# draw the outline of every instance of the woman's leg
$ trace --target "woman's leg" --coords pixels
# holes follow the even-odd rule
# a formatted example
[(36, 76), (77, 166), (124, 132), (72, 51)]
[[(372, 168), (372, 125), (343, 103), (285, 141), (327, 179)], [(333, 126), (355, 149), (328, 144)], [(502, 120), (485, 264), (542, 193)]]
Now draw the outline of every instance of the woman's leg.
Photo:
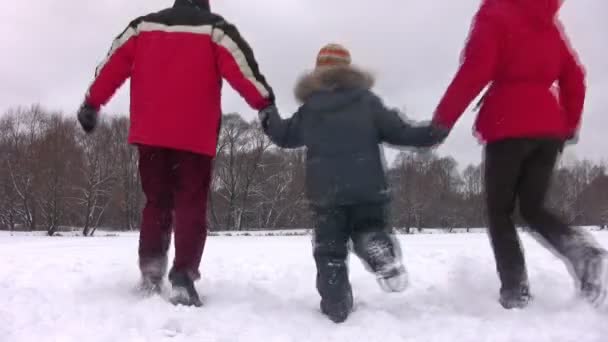
[(529, 149), (529, 141), (521, 139), (512, 139), (489, 144), (486, 148), (485, 157), (485, 183), (486, 197), (489, 220), (489, 234), (501, 283), (501, 304), (506, 308), (522, 307), (526, 305), (529, 299), (529, 294), (527, 274), (523, 250), (512, 217), (515, 209), (516, 191), (520, 179), (522, 166)]

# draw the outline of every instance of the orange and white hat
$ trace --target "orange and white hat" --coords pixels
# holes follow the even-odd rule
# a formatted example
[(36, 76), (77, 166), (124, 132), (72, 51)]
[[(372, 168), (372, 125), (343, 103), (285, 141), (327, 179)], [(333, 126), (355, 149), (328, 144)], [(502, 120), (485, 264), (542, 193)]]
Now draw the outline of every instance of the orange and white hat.
[(328, 44), (321, 49), (318, 54), (316, 62), (316, 67), (328, 67), (343, 66), (347, 66), (351, 64), (351, 57), (350, 53), (346, 48), (341, 45), (337, 44)]

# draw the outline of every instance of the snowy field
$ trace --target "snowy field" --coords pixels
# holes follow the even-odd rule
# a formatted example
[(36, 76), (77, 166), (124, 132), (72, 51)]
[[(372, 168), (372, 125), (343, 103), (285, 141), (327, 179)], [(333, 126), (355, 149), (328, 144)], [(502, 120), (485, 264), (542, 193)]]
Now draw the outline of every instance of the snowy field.
[[(390, 295), (383, 293), (357, 260), (351, 257), (351, 277), (356, 299), (356, 310), (345, 324), (335, 325), (319, 313), (310, 241), (308, 236), (284, 237), (210, 237), (203, 262), (203, 279), (197, 286), (207, 304), (201, 309), (171, 306), (161, 298), (139, 299), (130, 292), (139, 279), (136, 264), (137, 234), (95, 238), (26, 236), (0, 233), (0, 342), (67, 341), (81, 342), (98, 341), (108, 342), (179, 341), (218, 342), (249, 341), (278, 342), (301, 341), (321, 342), (330, 341), (475, 341), (508, 342), (608, 341), (608, 313), (601, 313), (575, 299), (571, 280), (563, 265), (528, 236), (524, 238), (535, 302), (525, 311), (504, 311), (497, 302), (498, 283), (486, 234), (424, 235), (400, 236), (412, 284), (405, 293)], [(608, 233), (595, 233), (604, 246), (608, 246)]]

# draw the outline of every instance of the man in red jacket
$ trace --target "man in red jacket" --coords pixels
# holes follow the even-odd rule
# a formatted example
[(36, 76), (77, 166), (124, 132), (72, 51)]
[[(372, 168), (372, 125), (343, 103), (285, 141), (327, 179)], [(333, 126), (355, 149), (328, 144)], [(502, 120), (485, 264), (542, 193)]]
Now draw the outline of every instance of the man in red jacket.
[(491, 240), (502, 285), (500, 301), (505, 308), (524, 307), (531, 298), (523, 253), (512, 218), (517, 199), (523, 217), (534, 231), (566, 260), (578, 283), (583, 297), (595, 304), (602, 304), (607, 299), (608, 273), (608, 254), (589, 234), (570, 227), (544, 208), (544, 202), (556, 161), (566, 141), (576, 136), (582, 114), (586, 90), (583, 70), (565, 37), (556, 17), (561, 4), (561, 0), (484, 0), (474, 21), (468, 42), (463, 53), (462, 65), (436, 110), (434, 124), (449, 131), (475, 97), (489, 84), (476, 123), (476, 131), (483, 142), (487, 143), (485, 154), (485, 180)]
[(206, 204), (211, 178), (212, 160), (215, 156), (221, 117), (221, 97), (222, 79), (226, 79), (244, 98), (253, 109), (260, 110), (274, 104), (274, 93), (260, 72), (251, 49), (234, 26), (210, 11), (208, 0), (176, 0), (173, 7), (135, 19), (115, 40), (105, 60), (100, 64), (78, 115), (79, 120), (85, 131), (90, 132), (95, 128), (100, 107), (106, 104), (127, 78), (131, 78), (131, 98), (129, 143), (137, 145), (139, 150), (139, 166), (143, 190), (147, 198), (140, 235), (139, 262), (142, 275), (142, 289), (149, 293), (159, 292), (167, 266), (167, 254), (172, 226), (175, 231), (175, 259), (169, 277), (173, 288), (172, 303), (199, 306), (201, 302), (193, 283), (200, 278), (199, 267), (207, 235), (206, 218)]

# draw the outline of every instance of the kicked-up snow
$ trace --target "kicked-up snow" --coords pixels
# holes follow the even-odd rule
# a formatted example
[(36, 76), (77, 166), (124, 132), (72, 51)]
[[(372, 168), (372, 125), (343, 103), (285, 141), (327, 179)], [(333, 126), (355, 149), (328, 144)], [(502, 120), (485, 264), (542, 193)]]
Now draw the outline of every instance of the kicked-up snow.
[[(350, 260), (356, 310), (345, 324), (336, 325), (319, 313), (319, 299), (314, 286), (315, 273), (310, 237), (218, 236), (209, 238), (202, 265), (203, 280), (197, 285), (205, 303), (203, 308), (174, 307), (159, 297), (144, 299), (136, 297), (132, 291), (138, 282), (136, 234), (94, 238), (64, 237), (51, 238), (31, 235), (0, 233), (0, 342), (60, 341), (64, 342), (103, 342), (186, 341), (209, 342), (256, 341), (270, 342), (309, 341), (314, 342), (349, 341), (426, 341), (557, 342), (561, 341), (592, 342), (608, 341), (608, 313), (592, 308), (576, 298), (572, 280), (562, 263), (527, 235), (524, 240), (534, 301), (526, 310), (506, 311), (497, 302), (498, 284), (491, 250), (485, 234), (443, 234), (400, 236), (404, 259), (409, 272), (410, 286), (405, 292), (394, 294), (383, 293), (374, 278), (353, 255)], [(608, 246), (608, 233), (595, 233), (603, 246)]]

